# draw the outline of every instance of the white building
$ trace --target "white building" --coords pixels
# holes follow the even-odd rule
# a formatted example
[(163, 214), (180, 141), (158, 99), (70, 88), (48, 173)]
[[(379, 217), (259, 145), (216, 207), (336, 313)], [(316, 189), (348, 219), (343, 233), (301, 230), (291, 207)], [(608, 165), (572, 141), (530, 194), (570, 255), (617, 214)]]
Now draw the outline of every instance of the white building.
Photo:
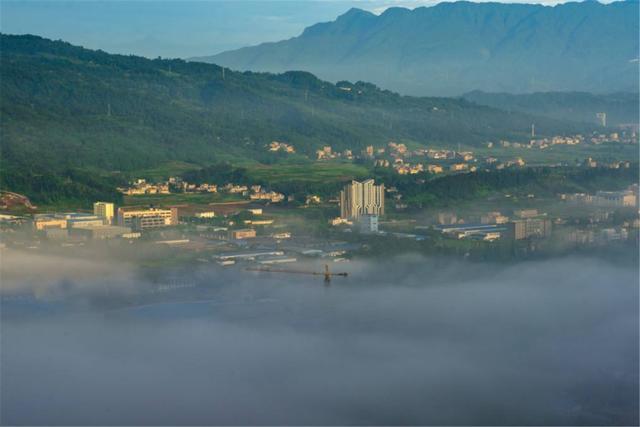
[(340, 194), (340, 199), (341, 217), (347, 219), (356, 219), (363, 215), (384, 215), (384, 185), (374, 185), (374, 180), (370, 179), (361, 183), (353, 180), (351, 183), (346, 185)]
[(113, 203), (105, 202), (95, 202), (93, 205), (93, 209), (94, 215), (104, 219), (105, 224), (113, 224), (114, 215), (114, 211), (115, 212)]
[(136, 231), (149, 228), (161, 227), (175, 225), (177, 224), (177, 209), (173, 208), (169, 209), (149, 208), (118, 208), (118, 224), (125, 227), (130, 227)]

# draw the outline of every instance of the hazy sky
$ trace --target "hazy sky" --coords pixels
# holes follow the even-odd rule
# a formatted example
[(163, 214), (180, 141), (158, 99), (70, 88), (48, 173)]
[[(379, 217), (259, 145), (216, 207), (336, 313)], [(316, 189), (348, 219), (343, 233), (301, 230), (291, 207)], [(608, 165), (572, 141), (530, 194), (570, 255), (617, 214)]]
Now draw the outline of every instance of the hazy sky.
[[(298, 35), (306, 27), (315, 23), (332, 20), (352, 7), (357, 7), (379, 13), (391, 6), (413, 7), (436, 4), (438, 0), (375, 0), (355, 1), (351, 0), (325, 1), (306, 0), (290, 1), (259, 0), (207, 1), (182, 0), (149, 1), (62, 1), (0, 0), (0, 26), (3, 33), (20, 34), (31, 33), (54, 39), (60, 39), (89, 48), (100, 49), (113, 53), (135, 54), (151, 57), (189, 57), (215, 54), (227, 50), (268, 41), (277, 41)], [(560, 2), (553, 0), (541, 0), (534, 3), (555, 4)]]

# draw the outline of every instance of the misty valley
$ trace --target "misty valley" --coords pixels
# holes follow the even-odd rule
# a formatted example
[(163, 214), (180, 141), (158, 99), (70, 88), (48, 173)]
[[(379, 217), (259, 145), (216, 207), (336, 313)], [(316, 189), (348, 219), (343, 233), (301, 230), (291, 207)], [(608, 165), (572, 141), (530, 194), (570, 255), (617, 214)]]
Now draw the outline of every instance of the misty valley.
[(215, 0), (42, 1), (0, 0), (0, 426), (262, 426), (416, 426), (640, 426), (640, 9), (639, 0), (498, 2), (421, 0)]
[(238, 271), (209, 266), (166, 269), (160, 278), (121, 262), (105, 259), (71, 261), (54, 256), (4, 254), (13, 263), (2, 272), (9, 289), (2, 301), (3, 423), (76, 425), (89, 423), (162, 425), (241, 424), (498, 424), (632, 424), (638, 412), (638, 309), (637, 266), (579, 257), (502, 266), (408, 255), (379, 262), (353, 262), (343, 268), (350, 273), (326, 286), (320, 277)]

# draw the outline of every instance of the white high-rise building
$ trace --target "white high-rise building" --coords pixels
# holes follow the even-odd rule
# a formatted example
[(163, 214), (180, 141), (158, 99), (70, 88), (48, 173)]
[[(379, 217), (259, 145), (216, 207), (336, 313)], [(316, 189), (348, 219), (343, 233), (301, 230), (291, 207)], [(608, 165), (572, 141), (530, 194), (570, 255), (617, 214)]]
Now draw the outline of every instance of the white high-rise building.
[(107, 202), (94, 202), (93, 207), (94, 215), (98, 216), (104, 220), (105, 224), (112, 224), (114, 217), (114, 204)]
[(353, 180), (351, 183), (346, 185), (340, 194), (340, 201), (341, 217), (345, 219), (357, 219), (363, 215), (384, 215), (384, 185), (374, 185), (374, 180), (370, 179), (361, 183)]

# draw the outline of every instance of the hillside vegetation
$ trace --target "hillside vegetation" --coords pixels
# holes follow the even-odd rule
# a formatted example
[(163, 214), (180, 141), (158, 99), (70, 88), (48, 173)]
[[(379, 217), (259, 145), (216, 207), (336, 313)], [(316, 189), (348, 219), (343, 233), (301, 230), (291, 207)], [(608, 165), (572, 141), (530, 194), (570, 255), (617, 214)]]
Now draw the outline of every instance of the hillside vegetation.
[[(419, 144), (432, 143), (441, 145), (478, 144), (493, 138), (526, 138), (530, 123), (535, 121), (540, 133), (566, 133), (589, 130), (583, 126), (507, 112), (457, 99), (408, 97), (382, 90), (371, 84), (342, 82), (334, 85), (305, 72), (289, 72), (277, 75), (264, 73), (236, 72), (209, 64), (108, 54), (34, 36), (1, 35), (0, 59), (2, 63), (0, 84), (1, 140), (0, 183), (3, 187), (30, 195), (36, 202), (63, 194), (68, 198), (74, 192), (60, 189), (67, 184), (96, 186), (83, 178), (91, 174), (94, 180), (121, 181), (136, 171), (152, 169), (169, 162), (184, 162), (199, 167), (223, 161), (235, 163), (272, 163), (312, 155), (315, 150), (327, 144), (338, 150), (385, 144), (390, 140)], [(296, 148), (296, 154), (270, 153), (265, 146), (274, 140), (290, 143)], [(56, 177), (56, 185), (50, 189), (33, 183), (51, 181), (44, 175)]]

